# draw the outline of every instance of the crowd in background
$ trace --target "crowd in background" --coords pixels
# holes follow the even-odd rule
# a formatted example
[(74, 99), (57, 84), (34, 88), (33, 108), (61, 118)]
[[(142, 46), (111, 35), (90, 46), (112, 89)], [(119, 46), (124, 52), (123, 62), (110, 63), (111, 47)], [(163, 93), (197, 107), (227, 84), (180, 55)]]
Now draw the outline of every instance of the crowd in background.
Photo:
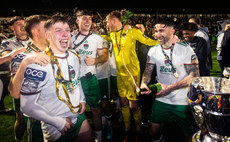
[[(218, 32), (222, 30), (221, 25), (223, 21), (229, 18), (227, 15), (218, 15), (214, 16), (202, 15), (204, 16), (200, 16), (202, 27), (207, 27), (209, 32), (209, 36), (211, 40), (211, 42), (216, 42), (216, 36), (218, 36)], [(147, 14), (135, 14), (128, 20), (127, 24), (133, 26), (137, 24), (143, 24), (145, 27), (145, 34), (149, 37), (151, 38), (153, 34), (153, 28), (155, 19), (160, 16), (165, 16), (163, 15), (159, 15), (159, 16)], [(10, 17), (8, 18), (0, 19), (0, 41), (2, 41), (2, 39), (9, 38), (13, 36), (14, 36), (12, 32), (8, 27), (9, 26), (8, 24)], [(181, 28), (182, 24), (187, 22), (188, 21), (190, 17), (187, 15), (183, 16), (179, 15), (177, 16), (172, 15), (168, 16), (174, 19), (176, 31), (176, 34), (179, 35), (179, 38), (182, 37), (181, 32)], [(96, 13), (93, 16), (93, 22), (96, 23), (98, 30), (103, 29), (105, 29), (101, 31), (105, 31), (106, 27), (106, 23), (104, 20), (106, 16), (106, 14), (102, 14)], [(72, 28), (73, 31), (77, 28), (75, 22), (74, 17), (69, 14), (70, 23)]]

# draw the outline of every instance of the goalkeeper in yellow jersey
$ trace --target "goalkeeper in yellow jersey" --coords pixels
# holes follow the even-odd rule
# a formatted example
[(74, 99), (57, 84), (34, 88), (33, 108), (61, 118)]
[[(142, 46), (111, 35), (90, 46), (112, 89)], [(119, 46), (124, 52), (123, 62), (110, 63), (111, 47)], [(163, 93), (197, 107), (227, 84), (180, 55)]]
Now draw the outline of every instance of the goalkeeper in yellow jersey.
[(132, 112), (135, 122), (137, 132), (141, 130), (141, 111), (139, 106), (137, 102), (139, 93), (140, 77), (140, 70), (139, 61), (136, 52), (136, 41), (138, 41), (149, 46), (153, 46), (157, 44), (157, 40), (153, 40), (144, 36), (142, 32), (138, 29), (133, 27), (126, 29), (123, 28), (122, 22), (122, 15), (120, 11), (113, 11), (106, 16), (107, 27), (110, 29), (110, 35), (106, 37), (103, 36), (112, 42), (114, 50), (117, 67), (117, 84), (119, 95), (121, 99), (122, 113), (125, 125), (126, 135), (124, 141), (127, 139), (127, 135), (130, 127), (130, 108)]

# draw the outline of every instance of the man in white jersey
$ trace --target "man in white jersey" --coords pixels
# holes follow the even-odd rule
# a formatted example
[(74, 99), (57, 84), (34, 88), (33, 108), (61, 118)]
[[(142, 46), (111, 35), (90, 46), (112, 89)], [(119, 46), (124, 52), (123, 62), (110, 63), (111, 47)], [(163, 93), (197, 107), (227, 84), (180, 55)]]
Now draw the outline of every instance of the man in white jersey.
[[(13, 51), (13, 50), (26, 47), (29, 42), (31, 42), (31, 39), (28, 37), (24, 27), (24, 22), (25, 22), (24, 18), (19, 16), (16, 16), (11, 19), (10, 20), (9, 24), (10, 26), (9, 27), (13, 32), (15, 36), (13, 38), (7, 39), (2, 41), (1, 46), (1, 55), (3, 55), (3, 56), (8, 53)], [(17, 139), (21, 139), (23, 136), (25, 127), (23, 118), (23, 114), (20, 111), (19, 107), (16, 106), (20, 106), (20, 100), (16, 99), (13, 99), (13, 103), (14, 109), (16, 112), (16, 119), (14, 127), (15, 137)], [(2, 73), (1, 74), (1, 78), (3, 82), (4, 86), (3, 95), (2, 101), (4, 98), (5, 94), (9, 94), (8, 93), (7, 88), (9, 84), (10, 81), (8, 76), (9, 72), (9, 63), (5, 63), (1, 65), (0, 66), (0, 72), (4, 72)]]
[(96, 73), (96, 65), (103, 62), (107, 61), (108, 57), (108, 51), (107, 42), (99, 35), (95, 34), (90, 30), (92, 23), (92, 19), (91, 12), (87, 10), (78, 10), (76, 13), (76, 23), (77, 23), (79, 27), (79, 31), (74, 35), (71, 37), (72, 43), (71, 45), (73, 49), (74, 49), (80, 54), (81, 58), (81, 68), (80, 73), (82, 86), (86, 99), (86, 101), (90, 107), (91, 110), (93, 115), (92, 122), (93, 120), (93, 127), (96, 135), (95, 139), (100, 142), (101, 141), (102, 131), (101, 108), (100, 107), (101, 95), (99, 86), (97, 78), (95, 75)]
[[(32, 40), (32, 42), (29, 42), (26, 47), (24, 52), (22, 52), (18, 54), (12, 59), (11, 64), (11, 80), (9, 85), (9, 89), (12, 97), (16, 100), (16, 99), (20, 100), (20, 94), (21, 84), (24, 78), (24, 74), (26, 67), (30, 64), (34, 63), (38, 63), (45, 66), (46, 65), (50, 62), (50, 57), (42, 53), (48, 46), (49, 45), (45, 35), (44, 24), (48, 18), (48, 16), (44, 15), (33, 15), (26, 18), (25, 23), (25, 29), (28, 35)], [(28, 141), (39, 141), (43, 140), (41, 128), (40, 123), (39, 121), (35, 121), (28, 117), (29, 116), (24, 116), (24, 120), (22, 120), (26, 122), (27, 131), (28, 130), (30, 129), (30, 132), (28, 131), (29, 138)], [(16, 108), (20, 109), (20, 103)], [(32, 130), (30, 127), (33, 125)], [(33, 124), (30, 122), (34, 122)]]
[(148, 90), (141, 93), (144, 94), (150, 94), (151, 90), (147, 86), (150, 81), (152, 71), (156, 69), (158, 81), (162, 88), (160, 92), (156, 94), (156, 99), (153, 104), (152, 109), (152, 113), (150, 117), (150, 131), (149, 129), (150, 136), (152, 136), (154, 141), (163, 141), (163, 137), (161, 133), (164, 123), (168, 122), (169, 118), (173, 115), (177, 123), (187, 136), (185, 141), (187, 141), (190, 137), (193, 132), (190, 128), (194, 127), (195, 123), (190, 109), (188, 105), (187, 95), (188, 89), (188, 83), (191, 78), (199, 76), (198, 60), (194, 52), (190, 46), (179, 43), (174, 43), (172, 39), (175, 31), (173, 27), (173, 21), (169, 18), (163, 18), (156, 21), (155, 28), (155, 34), (159, 42), (159, 44), (151, 48), (148, 53), (148, 59), (145, 70), (143, 75), (141, 84), (141, 88), (145, 88)]
[(53, 15), (44, 25), (46, 32), (47, 38), (50, 44), (48, 50), (47, 48), (46, 53), (50, 58), (52, 63), (44, 67), (38, 64), (30, 64), (26, 69), (24, 74), (24, 78), (21, 89), (21, 108), (23, 112), (31, 117), (41, 121), (42, 129), (43, 131), (44, 141), (78, 141), (85, 142), (92, 141), (91, 129), (89, 124), (83, 113), (84, 113), (86, 107), (85, 98), (84, 94), (81, 87), (80, 78), (80, 62), (77, 54), (71, 51), (67, 51), (69, 46), (70, 40), (70, 30), (67, 18), (61, 15)]

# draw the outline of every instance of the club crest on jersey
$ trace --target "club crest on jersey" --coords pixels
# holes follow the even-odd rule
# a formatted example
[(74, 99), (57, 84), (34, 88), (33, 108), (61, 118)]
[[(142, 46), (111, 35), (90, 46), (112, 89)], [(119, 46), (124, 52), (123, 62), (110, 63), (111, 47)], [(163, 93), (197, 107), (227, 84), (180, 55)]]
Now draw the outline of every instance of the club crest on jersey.
[(171, 66), (171, 62), (173, 61), (169, 60), (166, 59), (165, 61), (165, 65), (168, 67)]
[(84, 49), (88, 49), (89, 47), (88, 41), (85, 41), (83, 45)]
[(27, 67), (26, 71), (25, 72), (24, 77), (29, 79), (34, 80), (43, 81), (45, 78), (47, 73), (44, 71), (31, 68)]
[(70, 71), (70, 75), (72, 79), (74, 79), (76, 74), (75, 71), (71, 65), (68, 66), (68, 67)]

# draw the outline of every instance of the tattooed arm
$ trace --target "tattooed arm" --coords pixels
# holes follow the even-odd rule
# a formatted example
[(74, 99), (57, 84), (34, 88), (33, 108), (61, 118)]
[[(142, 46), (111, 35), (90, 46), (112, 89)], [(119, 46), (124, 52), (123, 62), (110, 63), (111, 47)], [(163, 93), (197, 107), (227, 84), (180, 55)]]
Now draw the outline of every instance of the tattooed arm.
[(144, 88), (148, 90), (144, 92), (141, 92), (141, 94), (150, 94), (151, 92), (151, 90), (147, 87), (149, 86), (147, 86), (151, 79), (151, 75), (153, 71), (154, 69), (155, 71), (156, 65), (157, 64), (151, 64), (147, 63), (146, 66), (145, 70), (142, 77), (141, 87), (139, 88), (143, 89)]
[(167, 85), (161, 84), (162, 86), (162, 90), (158, 93), (155, 95), (166, 95), (170, 93), (171, 91), (186, 87), (188, 86), (188, 84), (189, 80), (193, 78), (194, 77), (198, 77), (199, 75), (199, 68), (198, 64), (193, 64), (191, 65), (185, 65), (186, 72), (188, 73), (188, 76), (187, 76), (181, 80), (171, 85)]

